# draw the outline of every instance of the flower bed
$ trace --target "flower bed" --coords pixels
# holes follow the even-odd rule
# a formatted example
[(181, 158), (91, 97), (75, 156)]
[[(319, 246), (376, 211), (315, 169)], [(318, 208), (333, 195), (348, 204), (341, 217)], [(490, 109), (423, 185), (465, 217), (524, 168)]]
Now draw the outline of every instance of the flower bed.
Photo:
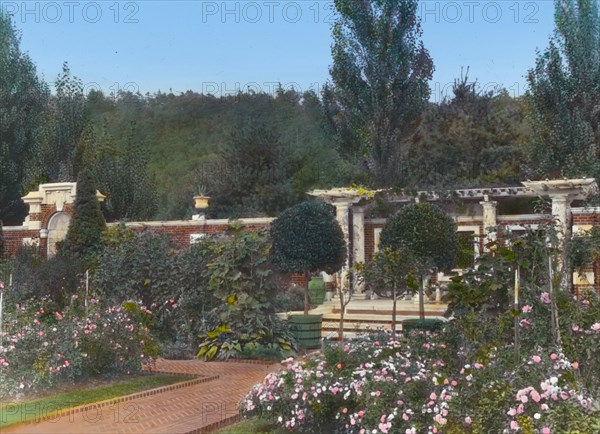
[(563, 354), (536, 354), (527, 358), (521, 366), (506, 371), (507, 359), (513, 354), (492, 349), (487, 360), (464, 365), (457, 370), (444, 361), (452, 357), (451, 348), (445, 344), (443, 335), (426, 332), (412, 332), (409, 337), (394, 337), (389, 334), (362, 338), (348, 342), (341, 348), (336, 345), (326, 348), (322, 354), (304, 361), (286, 360), (284, 368), (278, 373), (269, 374), (262, 384), (255, 386), (241, 405), (245, 417), (259, 417), (273, 422), (290, 431), (345, 433), (400, 433), (404, 434), (433, 433), (518, 432), (550, 434), (579, 428), (581, 432), (599, 432), (598, 406), (590, 395), (577, 387), (578, 363), (568, 361)]
[(92, 299), (87, 315), (74, 299), (70, 307), (63, 312), (47, 310), (48, 300), (10, 306), (6, 315), (0, 351), (0, 398), (9, 397), (18, 397), (29, 392), (49, 387), (62, 382), (75, 380), (81, 377), (115, 374), (140, 370), (142, 363), (155, 355), (156, 347), (148, 334), (148, 330), (139, 322), (134, 314), (127, 312), (120, 306), (104, 307)]

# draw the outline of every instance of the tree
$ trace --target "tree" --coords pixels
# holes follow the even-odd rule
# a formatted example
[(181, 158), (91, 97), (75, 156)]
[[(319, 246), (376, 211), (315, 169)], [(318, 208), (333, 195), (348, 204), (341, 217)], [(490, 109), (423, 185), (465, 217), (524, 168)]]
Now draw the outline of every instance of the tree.
[[(341, 229), (335, 217), (331, 206), (322, 202), (312, 201), (306, 201), (285, 210), (273, 223), (271, 227), (271, 234), (273, 246), (271, 254), (273, 263), (282, 271), (286, 273), (303, 273), (308, 284), (308, 276), (309, 272), (324, 271), (331, 274), (341, 270), (347, 255), (344, 237)], [(308, 296), (308, 287), (306, 285), (304, 313), (308, 314), (309, 307)]]
[(535, 67), (528, 74), (529, 91), (528, 100), (530, 106), (534, 137), (530, 149), (530, 170), (534, 175), (552, 177), (563, 176), (600, 176), (600, 109), (598, 105), (600, 97), (600, 17), (596, 0), (555, 0), (555, 31), (547, 49), (538, 54)]
[(70, 182), (77, 178), (79, 166), (76, 156), (78, 144), (88, 122), (88, 118), (86, 114), (86, 99), (83, 93), (83, 84), (82, 80), (72, 75), (68, 63), (64, 61), (62, 71), (55, 81), (56, 94), (50, 98), (47, 113), (47, 120), (43, 136), (43, 143), (38, 154), (37, 175), (40, 180), (54, 182)]
[(9, 17), (0, 9), (0, 218), (7, 224), (20, 224), (26, 212), (25, 206), (20, 199), (30, 174), (31, 163), (39, 143), (39, 135), (44, 124), (44, 111), (49, 95), (48, 86), (37, 77), (36, 69), (29, 56), (20, 50), (20, 38)]
[(415, 260), (406, 250), (401, 248), (393, 250), (388, 246), (374, 255), (373, 260), (363, 265), (359, 266), (359, 275), (364, 281), (366, 290), (372, 291), (380, 296), (387, 297), (391, 297), (393, 301), (392, 316), (392, 333), (396, 334), (396, 314), (397, 300), (408, 293), (412, 293), (419, 287), (414, 274), (418, 269), (418, 265)]
[[(401, 250), (415, 259), (416, 263), (421, 270), (436, 268), (442, 270), (446, 270), (454, 267), (457, 249), (456, 225), (453, 219), (437, 206), (427, 203), (418, 203), (405, 206), (395, 215), (388, 219), (381, 233), (380, 243), (383, 248), (388, 247), (396, 251)], [(419, 295), (420, 299), (420, 315), (423, 320), (424, 318), (423, 286), (421, 286)], [(424, 281), (425, 271), (420, 271)]]
[(423, 117), (423, 121), (410, 146), (410, 157), (403, 169), (403, 175), (408, 181), (408, 185), (416, 185), (422, 188), (426, 187), (441, 188), (487, 184), (510, 183), (518, 182), (520, 173), (524, 147), (529, 138), (525, 120), (525, 109), (523, 100), (510, 97), (506, 90), (499, 89), (480, 91), (478, 81), (469, 81), (468, 71), (455, 81), (452, 90), (452, 97), (444, 98), (440, 104), (430, 104)]
[(93, 178), (89, 170), (84, 168), (79, 175), (77, 183), (77, 189), (74, 207), (74, 211), (64, 243), (62, 251), (67, 254), (70, 254), (78, 258), (87, 259), (98, 252), (102, 245), (102, 235), (106, 225), (97, 196), (97, 192)]
[(417, 0), (335, 0), (338, 18), (333, 27), (332, 65), (330, 71), (333, 84), (324, 90), (324, 99), (328, 107), (328, 115), (336, 129), (341, 146), (350, 157), (358, 160), (371, 175), (373, 183), (378, 186), (388, 186), (400, 183), (397, 173), (406, 151), (403, 141), (414, 129), (430, 95), (428, 80), (432, 77), (433, 63), (420, 38), (421, 34)]

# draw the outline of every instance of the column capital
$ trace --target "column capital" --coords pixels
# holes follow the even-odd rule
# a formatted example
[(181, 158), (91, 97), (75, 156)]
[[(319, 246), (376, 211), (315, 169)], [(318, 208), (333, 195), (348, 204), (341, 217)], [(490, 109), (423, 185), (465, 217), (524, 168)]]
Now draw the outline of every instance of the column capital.
[(483, 201), (479, 202), (482, 207), (487, 208), (496, 208), (498, 204), (498, 202), (496, 201)]

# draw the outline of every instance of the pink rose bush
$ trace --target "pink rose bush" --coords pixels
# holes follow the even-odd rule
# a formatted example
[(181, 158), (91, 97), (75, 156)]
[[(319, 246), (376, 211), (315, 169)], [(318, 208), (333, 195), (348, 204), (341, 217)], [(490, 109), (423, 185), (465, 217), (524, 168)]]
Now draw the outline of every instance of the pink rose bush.
[(48, 387), (64, 382), (71, 382), (81, 377), (138, 371), (143, 363), (156, 355), (156, 347), (149, 335), (147, 328), (139, 322), (139, 318), (127, 312), (121, 306), (103, 307), (98, 302), (91, 306), (87, 315), (81, 307), (73, 305), (65, 311), (51, 311), (46, 300), (36, 303), (21, 304), (7, 308), (0, 348), (0, 398), (19, 397), (25, 393)]
[[(343, 348), (329, 346), (320, 354), (302, 361), (286, 360), (280, 372), (271, 374), (262, 384), (256, 385), (240, 405), (246, 417), (260, 417), (271, 421), (288, 431), (362, 434), (385, 433), (524, 433), (533, 434), (579, 432), (600, 432), (600, 299), (592, 293), (576, 300), (568, 293), (556, 294), (560, 322), (561, 346), (552, 345), (550, 305), (540, 291), (524, 292), (524, 309), (509, 310), (490, 320), (475, 312), (451, 320), (441, 333), (412, 332), (409, 336), (373, 335), (348, 341)], [(517, 355), (513, 341), (515, 316), (519, 325), (521, 344)]]

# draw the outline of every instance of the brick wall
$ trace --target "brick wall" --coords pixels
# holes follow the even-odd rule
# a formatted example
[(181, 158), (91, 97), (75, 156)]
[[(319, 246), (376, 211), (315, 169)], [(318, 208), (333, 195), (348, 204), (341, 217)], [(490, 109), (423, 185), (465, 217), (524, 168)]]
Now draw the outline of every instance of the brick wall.
[(18, 255), (21, 250), (23, 246), (23, 238), (34, 238), (39, 237), (39, 231), (35, 230), (28, 230), (23, 227), (4, 227), (3, 233), (5, 244), (5, 256), (12, 257)]

